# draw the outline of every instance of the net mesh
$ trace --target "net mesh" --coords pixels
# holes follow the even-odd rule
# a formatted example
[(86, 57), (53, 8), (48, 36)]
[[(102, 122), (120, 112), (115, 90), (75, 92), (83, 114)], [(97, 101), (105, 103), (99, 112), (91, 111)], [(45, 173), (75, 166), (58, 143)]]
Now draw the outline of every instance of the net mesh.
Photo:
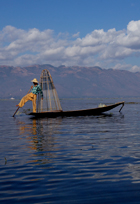
[(43, 93), (43, 100), (41, 100), (41, 94), (38, 94), (37, 105), (37, 112), (45, 112), (58, 111), (62, 111), (62, 110), (58, 96), (50, 73), (47, 69), (44, 69), (41, 74), (40, 79), (40, 85), (42, 89)]

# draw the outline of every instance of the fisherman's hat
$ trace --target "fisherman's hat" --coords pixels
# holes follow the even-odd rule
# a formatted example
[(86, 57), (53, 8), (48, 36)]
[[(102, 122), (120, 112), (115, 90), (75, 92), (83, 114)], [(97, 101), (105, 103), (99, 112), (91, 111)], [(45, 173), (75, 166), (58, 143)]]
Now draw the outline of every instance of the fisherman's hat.
[(37, 83), (38, 83), (37, 79), (35, 78), (30, 82)]

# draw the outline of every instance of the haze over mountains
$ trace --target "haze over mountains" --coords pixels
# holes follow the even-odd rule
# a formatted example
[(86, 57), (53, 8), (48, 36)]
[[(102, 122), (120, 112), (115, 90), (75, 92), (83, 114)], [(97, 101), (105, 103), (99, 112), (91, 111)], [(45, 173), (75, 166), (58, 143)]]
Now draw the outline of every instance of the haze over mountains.
[(45, 64), (47, 65), (35, 65), (24, 67), (0, 66), (0, 80), (1, 84), (0, 93), (0, 98), (9, 98), (13, 97), (16, 98), (20, 98), (26, 94), (32, 85), (31, 80), (36, 77), (39, 80), (41, 73), (43, 69), (48, 69), (52, 76), (59, 98), (70, 97), (125, 97), (130, 96), (128, 97), (140, 96), (140, 72), (133, 73), (128, 71), (120, 70), (106, 69), (102, 69), (99, 67), (83, 67), (77, 66), (67, 67), (63, 66), (57, 67)]

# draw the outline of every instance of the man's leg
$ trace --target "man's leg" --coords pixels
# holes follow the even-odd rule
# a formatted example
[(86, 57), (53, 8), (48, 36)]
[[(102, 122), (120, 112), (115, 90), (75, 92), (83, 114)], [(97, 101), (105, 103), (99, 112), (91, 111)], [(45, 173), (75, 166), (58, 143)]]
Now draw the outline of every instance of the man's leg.
[(33, 112), (36, 113), (36, 103), (37, 95), (34, 95), (32, 102), (33, 108)]
[(30, 93), (28, 94), (23, 97), (18, 105), (19, 107), (23, 107), (25, 103), (29, 100), (31, 100), (32, 102), (34, 95), (33, 93)]

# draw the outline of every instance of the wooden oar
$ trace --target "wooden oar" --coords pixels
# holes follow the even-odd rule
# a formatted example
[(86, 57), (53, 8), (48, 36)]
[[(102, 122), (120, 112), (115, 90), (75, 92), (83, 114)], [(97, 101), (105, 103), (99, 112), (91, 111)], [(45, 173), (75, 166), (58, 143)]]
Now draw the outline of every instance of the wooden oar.
[(27, 94), (28, 94), (33, 87), (31, 86)]
[[(18, 111), (20, 107), (19, 106), (13, 115), (13, 118), (17, 112)], [(32, 85), (31, 88), (29, 90), (27, 94), (29, 93), (32, 88)]]
[(19, 106), (13, 115), (13, 117), (14, 117), (20, 107)]
[(120, 113), (124, 105), (124, 103), (123, 103), (121, 108), (120, 109), (119, 111)]

